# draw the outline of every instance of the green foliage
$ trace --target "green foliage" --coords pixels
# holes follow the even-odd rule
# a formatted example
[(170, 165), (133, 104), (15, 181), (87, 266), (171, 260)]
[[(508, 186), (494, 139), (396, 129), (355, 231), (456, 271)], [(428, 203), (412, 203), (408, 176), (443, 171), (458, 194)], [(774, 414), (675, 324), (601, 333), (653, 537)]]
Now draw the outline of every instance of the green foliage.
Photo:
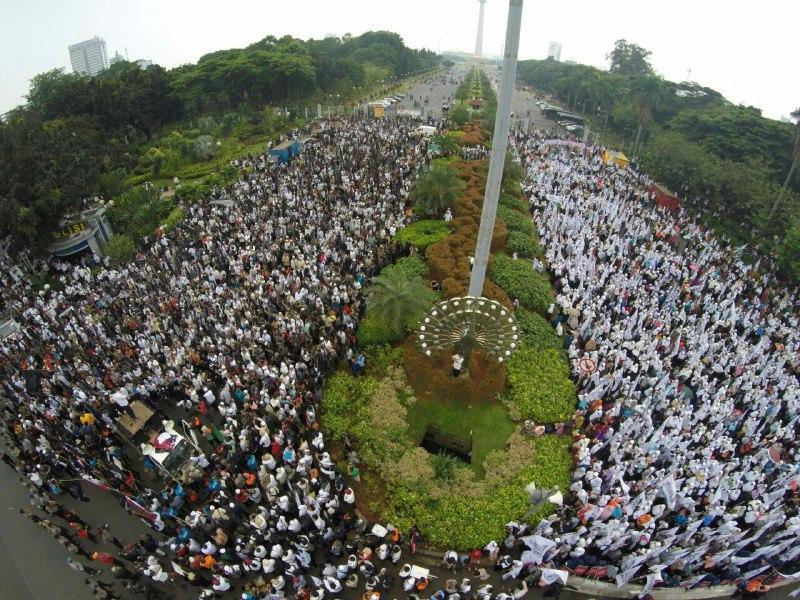
[(463, 102), (457, 102), (450, 110), (448, 116), (448, 121), (452, 124), (458, 127), (462, 126), (470, 120), (470, 112), (468, 107)]
[(414, 246), (422, 253), (432, 244), (437, 242), (451, 234), (450, 228), (446, 222), (438, 220), (420, 220), (409, 225), (398, 231), (395, 236), (395, 240), (402, 244), (409, 244)]
[(175, 207), (175, 199), (162, 197), (159, 190), (148, 184), (130, 189), (114, 199), (114, 204), (108, 213), (117, 231), (134, 239), (138, 239), (153, 234)]
[(778, 250), (778, 264), (792, 282), (796, 284), (800, 283), (800, 225), (794, 225), (787, 233)]
[(408, 278), (401, 271), (392, 271), (382, 274), (375, 278), (369, 292), (368, 311), (367, 316), (376, 319), (378, 323), (384, 325), (392, 335), (399, 336), (414, 329), (425, 312), (433, 305), (437, 298), (436, 293), (430, 289), (426, 280), (421, 277)]
[(134, 240), (128, 235), (113, 235), (105, 246), (104, 251), (114, 265), (125, 264), (131, 260), (135, 251)]
[(460, 145), (458, 141), (455, 137), (444, 134), (435, 136), (432, 140), (433, 143), (439, 146), (442, 157), (452, 157), (458, 154), (460, 149)]
[(417, 180), (412, 191), (412, 197), (416, 200), (415, 210), (430, 217), (440, 216), (453, 202), (467, 186), (453, 167), (447, 165), (435, 164), (429, 167)]
[(623, 75), (642, 76), (649, 76), (653, 74), (653, 70), (648, 60), (651, 52), (639, 46), (624, 39), (620, 39), (615, 42), (614, 48), (607, 57), (611, 63), (609, 72)]
[(388, 265), (382, 269), (380, 274), (392, 277), (396, 276), (409, 279), (416, 278), (425, 278), (428, 274), (428, 268), (423, 258), (418, 254), (407, 256), (399, 259), (393, 264)]
[(523, 199), (508, 194), (502, 193), (499, 199), (499, 205), (503, 207), (511, 209), (524, 214), (528, 214), (529, 206)]
[(526, 234), (530, 236), (534, 233), (534, 224), (529, 214), (520, 212), (509, 208), (503, 205), (499, 205), (497, 211), (497, 216), (505, 222), (510, 232), (514, 231)]
[(200, 160), (206, 161), (209, 160), (215, 156), (217, 151), (217, 147), (215, 139), (210, 135), (202, 135), (195, 139), (193, 143), (192, 149), (194, 156)]
[(366, 405), (377, 386), (376, 380), (370, 377), (363, 377), (355, 378), (344, 372), (337, 372), (330, 379), (324, 391), (321, 404), (322, 410), (322, 423), (325, 428), (326, 435), (335, 442), (341, 442), (346, 435), (351, 435), (360, 423), (367, 422)]
[(443, 452), (440, 452), (434, 455), (431, 455), (430, 459), (433, 469), (434, 479), (441, 482), (445, 482), (452, 481), (455, 476), (456, 470), (463, 465), (458, 459)]
[(357, 335), (358, 342), (360, 346), (365, 347), (388, 344), (398, 341), (402, 338), (402, 333), (390, 327), (383, 321), (376, 316), (368, 313), (361, 321), (358, 328)]
[(515, 404), (523, 418), (530, 418), (539, 423), (552, 423), (565, 422), (571, 419), (575, 408), (576, 397), (574, 385), (569, 376), (569, 368), (561, 353), (554, 349), (537, 350), (532, 348), (522, 347), (508, 362), (508, 379), (510, 387), (510, 399)]
[(521, 337), (522, 341), (526, 347), (533, 350), (552, 349), (559, 350), (563, 348), (563, 341), (556, 333), (551, 324), (543, 317), (537, 313), (523, 309), (519, 309), (516, 314), (517, 321), (521, 331)]
[(533, 238), (531, 235), (518, 231), (509, 231), (506, 247), (508, 251), (512, 253), (516, 253), (521, 258), (532, 258), (536, 254), (537, 248)]
[(520, 259), (516, 260), (504, 255), (494, 255), (491, 273), (491, 279), (498, 285), (513, 299), (518, 299), (522, 307), (544, 314), (553, 300), (553, 296), (549, 281), (545, 275), (534, 270), (530, 262)]
[(167, 233), (173, 229), (186, 218), (186, 211), (181, 207), (177, 207), (172, 210), (162, 222), (161, 227), (163, 232)]
[(394, 347), (388, 344), (374, 344), (365, 348), (366, 368), (367, 375), (378, 378), (385, 376), (388, 368), (400, 364), (403, 356), (403, 347)]

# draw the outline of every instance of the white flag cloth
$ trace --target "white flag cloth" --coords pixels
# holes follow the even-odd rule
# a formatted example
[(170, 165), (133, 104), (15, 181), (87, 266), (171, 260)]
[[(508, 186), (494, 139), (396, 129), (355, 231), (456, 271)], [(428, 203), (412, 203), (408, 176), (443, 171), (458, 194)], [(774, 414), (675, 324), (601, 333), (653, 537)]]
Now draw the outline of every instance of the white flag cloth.
[(641, 565), (638, 565), (626, 570), (619, 573), (615, 576), (615, 580), (618, 588), (620, 588), (627, 584), (628, 582), (635, 574), (641, 567)]
[(545, 585), (549, 585), (560, 579), (564, 585), (567, 583), (568, 575), (569, 575), (567, 571), (552, 569), (546, 569), (541, 569), (541, 580)]
[(556, 545), (556, 543), (548, 539), (538, 535), (533, 535), (520, 538), (529, 549), (529, 551), (524, 552), (522, 556), (522, 561), (527, 564), (541, 564), (544, 556), (550, 548)]

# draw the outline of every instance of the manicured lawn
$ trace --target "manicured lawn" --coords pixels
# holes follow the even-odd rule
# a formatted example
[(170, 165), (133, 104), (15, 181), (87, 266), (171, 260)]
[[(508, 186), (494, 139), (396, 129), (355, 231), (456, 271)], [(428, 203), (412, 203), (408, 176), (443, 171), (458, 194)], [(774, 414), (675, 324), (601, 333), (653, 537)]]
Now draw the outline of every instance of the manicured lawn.
[(461, 401), (451, 398), (440, 399), (417, 397), (417, 401), (408, 411), (408, 434), (417, 445), (421, 442), (428, 425), (435, 425), (447, 434), (467, 439), (472, 431), (473, 443), (473, 458), (471, 467), (479, 478), (483, 476), (483, 461), (490, 451), (496, 449), (503, 450), (507, 440), (514, 430), (514, 425), (509, 418), (506, 408), (500, 401), (494, 400), (468, 405)]

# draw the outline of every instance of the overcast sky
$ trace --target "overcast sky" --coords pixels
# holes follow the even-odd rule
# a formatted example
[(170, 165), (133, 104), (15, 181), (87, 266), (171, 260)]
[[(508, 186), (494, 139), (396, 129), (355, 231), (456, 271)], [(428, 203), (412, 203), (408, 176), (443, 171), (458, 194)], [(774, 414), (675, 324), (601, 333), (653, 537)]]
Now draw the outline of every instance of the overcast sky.
[[(106, 39), (110, 58), (117, 49), (131, 59), (148, 58), (168, 68), (197, 60), (204, 52), (247, 45), (268, 35), (291, 35), (302, 38), (385, 29), (401, 34), (409, 46), (437, 50), (473, 51), (478, 13), (478, 0), (215, 0), (0, 0), (0, 113), (24, 101), (31, 76), (58, 66), (69, 70), (68, 45), (97, 35)], [(769, 117), (780, 118), (800, 106), (800, 78), (798, 74), (800, 1), (778, 0), (712, 2), (677, 0), (654, 3), (645, 1), (526, 1), (523, 16), (520, 58), (545, 58), (549, 40), (562, 43), (562, 58), (606, 68), (606, 55), (617, 38), (626, 38), (652, 51), (652, 65), (667, 79), (682, 81), (690, 68), (692, 80), (721, 91), (730, 101), (757, 106)], [(507, 0), (487, 0), (483, 52), (498, 55), (503, 44)]]

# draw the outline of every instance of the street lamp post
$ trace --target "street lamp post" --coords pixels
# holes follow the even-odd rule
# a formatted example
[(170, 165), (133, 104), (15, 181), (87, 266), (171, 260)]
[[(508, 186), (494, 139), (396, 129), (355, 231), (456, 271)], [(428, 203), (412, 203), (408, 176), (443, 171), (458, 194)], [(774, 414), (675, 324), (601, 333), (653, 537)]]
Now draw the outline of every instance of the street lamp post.
[(502, 180), (509, 131), (511, 103), (515, 87), (517, 61), (523, 0), (510, 0), (503, 63), (503, 71), (498, 100), (489, 169), (482, 212), (468, 294), (475, 297), (481, 296), (489, 257), (494, 225)]
[(418, 341), (424, 353), (430, 356), (432, 351), (452, 348), (467, 360), (472, 347), (478, 346), (501, 363), (507, 360), (519, 347), (519, 332), (514, 313), (498, 302), (482, 296), (505, 160), (510, 119), (511, 102), (515, 86), (517, 55), (518, 51), (523, 0), (510, 0), (504, 53), (503, 72), (495, 123), (489, 171), (480, 224), (467, 296), (452, 298), (436, 305), (423, 320), (417, 335)]

